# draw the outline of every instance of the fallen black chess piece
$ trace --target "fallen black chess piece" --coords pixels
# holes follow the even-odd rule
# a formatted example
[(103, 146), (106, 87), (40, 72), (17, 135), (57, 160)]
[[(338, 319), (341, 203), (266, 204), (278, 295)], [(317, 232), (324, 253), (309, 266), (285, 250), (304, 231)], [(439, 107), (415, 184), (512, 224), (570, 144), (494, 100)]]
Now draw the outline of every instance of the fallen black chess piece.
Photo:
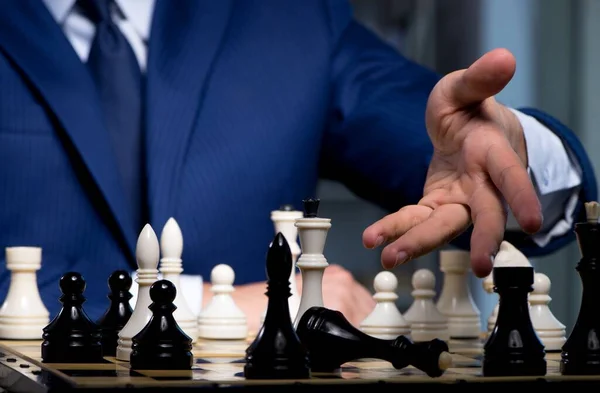
[(364, 358), (374, 358), (389, 361), (397, 370), (411, 365), (432, 377), (440, 377), (452, 364), (452, 358), (449, 352), (448, 346), (444, 341), (436, 339), (426, 342), (414, 343), (405, 336), (400, 336), (393, 340), (384, 340), (370, 336), (351, 325), (341, 312), (328, 309), (324, 307), (312, 307), (303, 314), (296, 330), (299, 338), (308, 351), (311, 370), (313, 372), (336, 372), (345, 363)]

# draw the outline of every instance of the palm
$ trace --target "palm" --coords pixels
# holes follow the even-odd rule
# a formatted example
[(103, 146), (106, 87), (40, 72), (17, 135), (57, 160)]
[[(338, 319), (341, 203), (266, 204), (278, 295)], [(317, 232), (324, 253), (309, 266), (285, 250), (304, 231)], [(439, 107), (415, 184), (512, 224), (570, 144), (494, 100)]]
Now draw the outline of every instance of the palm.
[[(488, 274), (491, 267), (491, 259), (503, 238), (508, 204), (525, 231), (536, 231), (542, 223), (538, 200), (525, 168), (526, 157), (522, 132), (516, 132), (520, 125), (508, 109), (496, 103), (493, 97), (511, 78), (514, 67), (503, 53), (495, 53), (475, 63), (469, 70), (456, 72), (441, 80), (431, 94), (426, 113), (427, 128), (434, 150), (424, 188), (423, 198), (415, 205), (407, 206), (375, 223), (364, 232), (365, 246), (372, 247), (381, 244), (382, 240), (391, 243), (382, 251), (382, 262), (387, 268), (425, 254), (450, 241), (473, 223), (474, 227), (471, 243), (471, 258), (473, 270), (478, 277)], [(490, 74), (500, 80), (490, 80)]]
[[(472, 200), (482, 193), (496, 193), (497, 189), (487, 172), (487, 156), (491, 150), (503, 145), (506, 149), (510, 149), (504, 134), (498, 130), (502, 128), (500, 122), (495, 120), (495, 114), (488, 109), (496, 103), (492, 100), (483, 103), (476, 108), (477, 115), (471, 115), (462, 111), (458, 111), (444, 117), (430, 116), (428, 129), (434, 148), (434, 153), (429, 168), (424, 188), (424, 195), (419, 204), (433, 208), (440, 205), (457, 204), (469, 206)], [(474, 108), (470, 108), (470, 113), (474, 112)], [(469, 223), (465, 222), (464, 227)]]

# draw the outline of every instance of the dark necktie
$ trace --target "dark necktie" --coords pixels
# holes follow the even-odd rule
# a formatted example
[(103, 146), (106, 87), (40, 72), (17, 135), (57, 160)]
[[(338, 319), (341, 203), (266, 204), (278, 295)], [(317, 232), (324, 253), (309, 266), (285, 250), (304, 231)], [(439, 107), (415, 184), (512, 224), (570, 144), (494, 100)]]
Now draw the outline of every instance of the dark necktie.
[(110, 11), (112, 0), (79, 0), (78, 5), (82, 13), (96, 25), (96, 33), (91, 46), (87, 64), (96, 84), (101, 101), (105, 122), (115, 154), (125, 193), (135, 228), (138, 232), (143, 225), (145, 208), (142, 156), (143, 105), (142, 105), (143, 77), (134, 53), (127, 40), (112, 19)]

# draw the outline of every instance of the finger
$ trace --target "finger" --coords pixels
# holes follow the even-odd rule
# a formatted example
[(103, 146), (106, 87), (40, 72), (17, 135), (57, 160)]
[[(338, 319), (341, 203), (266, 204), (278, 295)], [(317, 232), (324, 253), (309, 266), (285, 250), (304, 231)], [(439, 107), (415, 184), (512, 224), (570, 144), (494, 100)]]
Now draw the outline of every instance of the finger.
[(474, 274), (478, 277), (485, 277), (491, 272), (492, 266), (492, 258), (496, 253), (504, 236), (507, 213), (505, 209), (501, 198), (495, 191), (491, 185), (488, 187), (482, 186), (475, 190), (469, 204), (471, 208), (471, 215), (473, 222), (473, 232), (471, 238), (471, 249), (470, 253), (471, 265)]
[(446, 204), (435, 209), (428, 218), (408, 231), (394, 242), (385, 247), (381, 255), (382, 265), (386, 268), (392, 268), (409, 260), (424, 255), (449, 242), (459, 234), (466, 229), (470, 222), (469, 210), (466, 206), (459, 204)]
[(374, 248), (379, 246), (386, 242), (395, 240), (416, 225), (428, 218), (432, 211), (430, 207), (419, 205), (407, 206), (392, 214), (386, 216), (365, 229), (363, 233), (363, 243), (366, 248)]
[(498, 142), (490, 145), (486, 155), (486, 164), (488, 172), (492, 180), (506, 201), (522, 229), (527, 233), (535, 233), (541, 228), (543, 219), (542, 215), (541, 206), (529, 176), (519, 157), (511, 147), (508, 141), (502, 138), (498, 138)]
[(448, 103), (455, 108), (461, 108), (479, 103), (484, 100), (497, 94), (508, 84), (514, 75), (516, 67), (516, 63), (514, 57), (508, 50), (502, 49), (496, 49), (485, 54), (472, 64), (468, 69), (455, 72), (446, 76), (444, 83), (440, 84), (442, 92)]

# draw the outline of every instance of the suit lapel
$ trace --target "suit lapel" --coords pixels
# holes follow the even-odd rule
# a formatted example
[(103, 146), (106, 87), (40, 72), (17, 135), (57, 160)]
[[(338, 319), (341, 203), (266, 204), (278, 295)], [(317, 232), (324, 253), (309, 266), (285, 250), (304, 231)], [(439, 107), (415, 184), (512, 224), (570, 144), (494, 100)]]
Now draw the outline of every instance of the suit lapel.
[(163, 225), (166, 219), (174, 213), (180, 174), (190, 136), (202, 104), (203, 88), (206, 84), (228, 23), (231, 9), (231, 0), (180, 0), (175, 5), (169, 0), (160, 0), (156, 3), (149, 45), (149, 55), (147, 71), (147, 155), (149, 202), (152, 220), (157, 225)]
[(0, 47), (17, 66), (38, 92), (60, 125), (58, 129), (68, 151), (76, 150), (72, 156), (75, 170), (84, 169), (83, 179), (89, 192), (99, 199), (95, 204), (117, 237), (128, 256), (132, 260), (135, 238), (135, 232), (125, 203), (111, 146), (103, 122), (99, 101), (96, 94), (93, 82), (86, 68), (77, 56), (59, 26), (41, 1), (17, 0), (3, 6), (0, 15)]

